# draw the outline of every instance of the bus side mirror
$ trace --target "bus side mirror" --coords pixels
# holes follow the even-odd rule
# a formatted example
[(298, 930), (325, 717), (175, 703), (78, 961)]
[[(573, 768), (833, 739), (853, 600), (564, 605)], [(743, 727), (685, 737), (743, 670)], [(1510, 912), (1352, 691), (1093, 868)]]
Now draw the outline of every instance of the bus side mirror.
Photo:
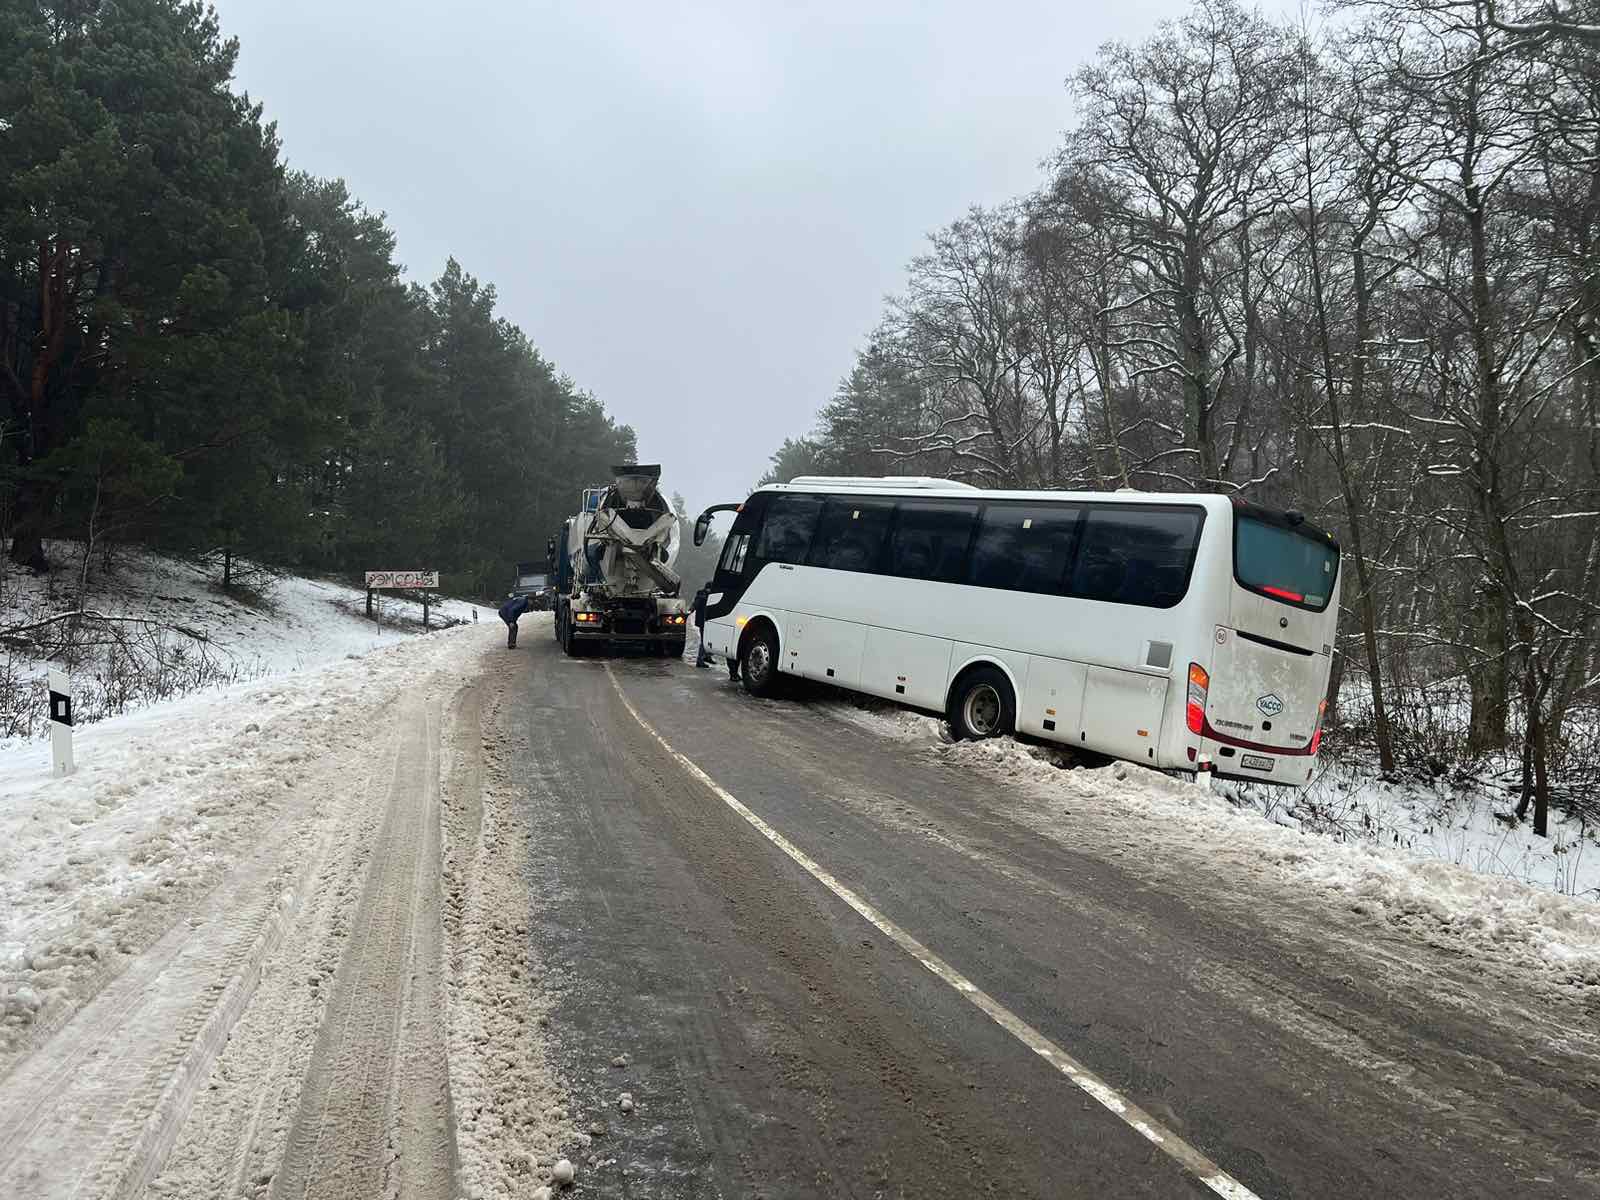
[(713, 516), (721, 512), (738, 512), (743, 510), (742, 504), (730, 504), (712, 505), (700, 514), (695, 523), (693, 531), (693, 544), (697, 547), (703, 545), (708, 535)]

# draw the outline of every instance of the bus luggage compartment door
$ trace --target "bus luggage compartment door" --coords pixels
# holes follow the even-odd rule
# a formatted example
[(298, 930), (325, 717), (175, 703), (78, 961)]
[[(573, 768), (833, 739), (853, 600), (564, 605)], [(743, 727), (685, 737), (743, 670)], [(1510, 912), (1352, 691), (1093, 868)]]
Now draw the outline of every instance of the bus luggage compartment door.
[(1088, 669), (1080, 726), (1080, 743), (1090, 749), (1150, 765), (1156, 764), (1168, 683), (1168, 678), (1091, 665)]
[(1027, 678), (1017, 710), (1017, 725), (1019, 732), (1040, 736), (1072, 744), (1079, 744), (1082, 728), (1080, 720), (1088, 669), (1085, 664), (1042, 656), (1032, 656), (1029, 661)]
[(878, 627), (868, 627), (859, 685), (864, 692), (936, 711), (943, 711), (953, 643), (945, 639)]
[(799, 673), (806, 677), (846, 687), (854, 687), (858, 684), (866, 633), (866, 626), (851, 622), (807, 614), (800, 618), (804, 631), (793, 648), (798, 651)]
[(801, 657), (807, 638), (807, 625), (811, 618), (802, 615), (790, 613), (785, 621), (779, 649), (780, 658), (779, 671), (798, 674), (801, 670)]

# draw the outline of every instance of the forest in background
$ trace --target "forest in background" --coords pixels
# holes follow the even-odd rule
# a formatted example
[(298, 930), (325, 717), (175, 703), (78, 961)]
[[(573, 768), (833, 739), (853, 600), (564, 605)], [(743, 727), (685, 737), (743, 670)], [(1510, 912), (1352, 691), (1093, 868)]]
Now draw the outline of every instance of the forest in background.
[(1332, 745), (1372, 752), (1380, 771), (1471, 776), (1510, 765), (1541, 834), (1551, 798), (1600, 818), (1600, 665), (1595, 654), (1600, 579), (1600, 29), (1542, 1), (1396, 0), (1334, 5), (1318, 32), (1225, 0), (1203, 0), (1138, 44), (1108, 44), (1067, 79), (1077, 116), (1034, 193), (967, 213), (931, 235), (809, 437), (789, 440), (774, 454), (768, 480), (802, 474), (931, 474), (997, 487), (1226, 492), (1306, 513), (1342, 539), (1344, 613), (1331, 698), (1341, 700)]
[(514, 560), (543, 559), (546, 540), (589, 486), (635, 455), (635, 434), (546, 359), (521, 329), (496, 313), (496, 291), (452, 260), (428, 287), (405, 281), (390, 228), (342, 184), (287, 169), (273, 124), (231, 84), (238, 49), (206, 5), (171, 0), (0, 0), (0, 510), (9, 563), (42, 570), (49, 538), (76, 539), (95, 551), (134, 542), (177, 554), (246, 558), (300, 571), (355, 577), (368, 568), (441, 568), (447, 590), (483, 598), (504, 592)]

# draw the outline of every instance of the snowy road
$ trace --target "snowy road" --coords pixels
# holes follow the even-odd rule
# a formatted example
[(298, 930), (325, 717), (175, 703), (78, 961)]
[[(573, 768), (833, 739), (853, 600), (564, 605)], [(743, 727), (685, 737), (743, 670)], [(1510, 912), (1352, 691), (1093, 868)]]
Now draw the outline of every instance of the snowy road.
[(0, 991), (7, 1017), (0, 1069), (0, 1194), (5, 1200), (150, 1196), (450, 1200), (459, 1195), (528, 1194), (572, 1134), (534, 1022), (542, 1004), (526, 953), (526, 921), (503, 917), (528, 908), (527, 831), (515, 826), (503, 780), (510, 737), (502, 730), (512, 673), (497, 632), (481, 625), (410, 641), (297, 677), (189, 699), (162, 712), (85, 731), (78, 775), (64, 782), (13, 775), (25, 788), (3, 806), (14, 832), (0, 942), (8, 947)]
[(1510, 948), (1476, 948), (1425, 923), (1378, 925), (1350, 904), (1332, 908), (1279, 872), (1248, 874), (1175, 826), (1155, 858), (1091, 798), (1042, 836), (1029, 780), (1002, 778), (929, 745), (885, 737), (832, 702), (753, 702), (715, 672), (646, 660), (566, 661), (548, 641), (525, 642), (529, 752), (517, 768), (538, 840), (536, 955), (566, 981), (550, 1017), (577, 1107), (596, 1111), (630, 1090), (640, 1112), (614, 1125), (613, 1166), (590, 1174), (586, 1193), (610, 1196), (1169, 1196), (1219, 1194), (950, 986), (784, 853), (719, 795), (733, 796), (846, 889), (1141, 1109), (1259, 1197), (1600, 1195), (1600, 1023), (1595, 990), (1531, 968)]
[(578, 1164), (571, 1195), (618, 1197), (1412, 1197), (1600, 1197), (1600, 909), (1518, 885), (1300, 836), (1139, 768), (1060, 772), (1008, 742), (950, 747), (923, 721), (863, 710), (829, 697), (757, 703), (716, 672), (653, 659), (567, 660), (540, 617), (508, 653), (496, 623), (415, 638), (294, 675), (193, 697), (82, 731), (77, 776), (51, 780), (28, 747), (0, 758), (0, 1200), (155, 1198), (534, 1200), (564, 1155)]

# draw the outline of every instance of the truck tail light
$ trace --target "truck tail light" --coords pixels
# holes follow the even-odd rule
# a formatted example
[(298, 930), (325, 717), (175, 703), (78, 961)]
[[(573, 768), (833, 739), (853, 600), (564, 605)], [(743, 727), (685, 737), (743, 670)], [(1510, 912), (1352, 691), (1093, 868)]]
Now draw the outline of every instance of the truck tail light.
[(1190, 732), (1199, 734), (1203, 731), (1209, 682), (1208, 672), (1198, 664), (1191, 662), (1189, 669), (1186, 711), (1186, 723)]

